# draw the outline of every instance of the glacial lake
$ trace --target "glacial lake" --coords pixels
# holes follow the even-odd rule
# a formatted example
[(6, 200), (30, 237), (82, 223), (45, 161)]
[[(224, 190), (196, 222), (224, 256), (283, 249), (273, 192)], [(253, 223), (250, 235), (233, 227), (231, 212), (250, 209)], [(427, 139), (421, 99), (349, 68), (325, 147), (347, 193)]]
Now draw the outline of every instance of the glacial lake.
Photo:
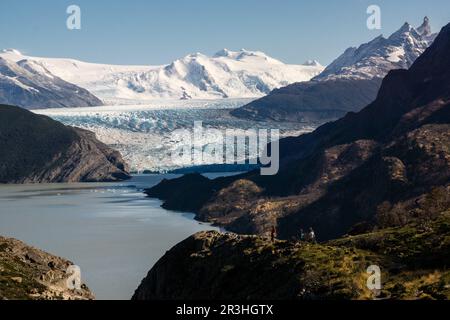
[[(152, 266), (172, 247), (192, 234), (204, 230), (214, 230), (215, 228), (194, 220), (194, 214), (168, 211), (160, 207), (161, 201), (148, 198), (143, 194), (142, 189), (157, 184), (161, 179), (177, 177), (174, 175), (139, 175), (128, 181), (119, 183), (67, 184), (15, 185), (0, 185), (0, 235), (16, 238), (38, 248), (58, 256), (66, 258), (80, 266), (83, 279), (94, 293), (97, 299), (130, 299), (135, 290)], [(207, 175), (213, 177), (227, 175), (216, 173)]]

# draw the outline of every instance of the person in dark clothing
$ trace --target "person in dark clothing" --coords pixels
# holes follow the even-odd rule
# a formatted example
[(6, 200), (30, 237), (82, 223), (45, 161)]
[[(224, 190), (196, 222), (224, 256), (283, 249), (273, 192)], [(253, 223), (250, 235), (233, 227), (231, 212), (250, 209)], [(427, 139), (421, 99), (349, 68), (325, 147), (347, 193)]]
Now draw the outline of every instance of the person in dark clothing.
[(304, 241), (306, 240), (305, 238), (305, 234), (303, 229), (300, 229), (299, 238), (300, 241)]
[(272, 226), (271, 233), (271, 241), (274, 242), (276, 237), (276, 230), (275, 226)]

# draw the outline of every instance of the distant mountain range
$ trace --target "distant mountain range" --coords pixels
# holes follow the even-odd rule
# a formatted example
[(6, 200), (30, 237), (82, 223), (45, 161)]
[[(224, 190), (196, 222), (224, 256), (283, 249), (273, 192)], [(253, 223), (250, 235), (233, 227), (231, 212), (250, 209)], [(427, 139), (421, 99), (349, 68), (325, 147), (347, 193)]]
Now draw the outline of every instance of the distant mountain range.
[(432, 42), (435, 36), (431, 31), (429, 20), (425, 18), (424, 23), (417, 29), (406, 23), (397, 31), (387, 38), (381, 36), (357, 48), (349, 48), (329, 66), (325, 68), (313, 59), (301, 65), (288, 65), (261, 52), (244, 50), (234, 51), (223, 49), (211, 57), (198, 53), (188, 55), (169, 64), (160, 66), (125, 66), (88, 63), (70, 59), (43, 58), (28, 56), (12, 49), (3, 50), (0, 54), (0, 103), (22, 106), (29, 109), (95, 106), (106, 104), (137, 104), (152, 100), (169, 100), (244, 98), (261, 98), (233, 112), (234, 116), (259, 120), (304, 121), (337, 118), (349, 111), (357, 111), (375, 99), (381, 80), (390, 70), (408, 68), (415, 60)]
[(261, 120), (294, 121), (304, 121), (342, 116), (349, 111), (358, 111), (376, 98), (382, 80), (390, 70), (409, 68), (413, 63), (435, 39), (436, 34), (432, 34), (429, 20), (426, 16), (422, 25), (414, 29), (410, 24), (406, 23), (397, 31), (387, 38), (380, 36), (358, 47), (352, 47), (348, 49), (332, 63), (319, 75), (308, 82), (296, 83), (280, 89), (276, 89), (267, 96), (253, 102), (233, 112), (234, 116)]
[(20, 106), (29, 109), (71, 107), (101, 106), (103, 102), (93, 95), (87, 90), (65, 81), (53, 74), (46, 68), (32, 60), (24, 60), (12, 61), (2, 58), (2, 54), (0, 54), (0, 103)]
[[(211, 57), (199, 53), (191, 54), (164, 66), (126, 66), (95, 64), (68, 59), (41, 58), (26, 56), (15, 50), (4, 50), (0, 57), (9, 62), (29, 65), (28, 69), (48, 82), (50, 78), (57, 77), (87, 90), (108, 104), (122, 104), (159, 99), (173, 99), (177, 100), (200, 99), (242, 98), (244, 97), (255, 98), (264, 96), (274, 89), (299, 81), (306, 81), (319, 74), (325, 68), (315, 61), (309, 61), (302, 65), (288, 65), (270, 57), (261, 52), (244, 50), (234, 51), (223, 49)], [(11, 105), (14, 94), (8, 101)], [(39, 107), (44, 106), (39, 102), (35, 102)], [(29, 79), (31, 75), (22, 77)], [(30, 89), (33, 93), (38, 92)], [(9, 77), (18, 77), (14, 75)]]

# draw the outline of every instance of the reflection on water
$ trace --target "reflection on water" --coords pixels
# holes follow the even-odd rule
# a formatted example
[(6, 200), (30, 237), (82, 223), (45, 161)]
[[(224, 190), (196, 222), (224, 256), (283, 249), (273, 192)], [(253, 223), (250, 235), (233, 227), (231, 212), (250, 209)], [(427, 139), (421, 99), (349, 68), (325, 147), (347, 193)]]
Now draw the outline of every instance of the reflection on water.
[(193, 214), (172, 212), (162, 209), (160, 201), (146, 198), (141, 189), (157, 184), (161, 179), (174, 177), (167, 175), (153, 175), (149, 176), (138, 176), (124, 183), (20, 185), (0, 186), (0, 235), (14, 237), (54, 254), (67, 258), (81, 267), (83, 277), (98, 299), (129, 299), (140, 282), (152, 266), (167, 250), (193, 233), (214, 228), (193, 220)]

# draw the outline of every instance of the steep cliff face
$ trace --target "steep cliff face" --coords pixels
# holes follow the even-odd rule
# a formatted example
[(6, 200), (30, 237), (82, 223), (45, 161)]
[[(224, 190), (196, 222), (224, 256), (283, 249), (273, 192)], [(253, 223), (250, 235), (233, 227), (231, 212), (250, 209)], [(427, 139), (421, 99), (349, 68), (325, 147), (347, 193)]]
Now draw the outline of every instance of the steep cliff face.
[(0, 105), (0, 166), (0, 183), (34, 183), (115, 181), (128, 179), (127, 166), (118, 152), (111, 149), (96, 139), (93, 133), (75, 128), (67, 127), (47, 117), (37, 115), (17, 107)]
[[(424, 197), (436, 187), (447, 187), (450, 182), (450, 24), (441, 31), (434, 42), (409, 70), (392, 70), (384, 80), (376, 100), (358, 113), (350, 113), (340, 120), (324, 125), (313, 132), (299, 137), (280, 140), (281, 167), (276, 176), (262, 176), (257, 171), (230, 178), (204, 181), (202, 185), (211, 195), (208, 200), (197, 203), (197, 218), (216, 223), (238, 233), (266, 234), (272, 225), (278, 226), (280, 237), (288, 239), (296, 235), (301, 228), (314, 227), (320, 240), (326, 240), (338, 237), (350, 231), (356, 225), (364, 223), (367, 228), (375, 227), (378, 223), (376, 217), (379, 207), (386, 202), (393, 206), (404, 206), (412, 202), (418, 210), (422, 207), (415, 200)], [(261, 191), (256, 194), (250, 192), (244, 200), (230, 197), (228, 202), (223, 199), (224, 190), (232, 188), (235, 194), (242, 192), (252, 183)], [(165, 181), (165, 188), (177, 193), (180, 180)], [(160, 194), (152, 189), (148, 193), (169, 201), (173, 196)], [(233, 185), (239, 179), (247, 182)]]
[(67, 272), (68, 268), (74, 264), (62, 258), (54, 256), (35, 248), (28, 246), (22, 242), (15, 239), (0, 237), (0, 300), (91, 300), (95, 297), (86, 285), (82, 284), (80, 290), (72, 290), (68, 288), (67, 282), (71, 274)]
[[(150, 271), (132, 297), (136, 300), (164, 300), (169, 299), (192, 300), (212, 300), (229, 299), (233, 300), (274, 299), (380, 299), (450, 299), (450, 272), (446, 267), (450, 261), (448, 236), (450, 232), (450, 211), (441, 213), (433, 219), (411, 223), (403, 227), (389, 228), (353, 237), (348, 237), (324, 244), (315, 244), (303, 242), (271, 241), (267, 238), (208, 232), (199, 233), (182, 242), (166, 253)], [(367, 268), (372, 265), (378, 265), (382, 271), (382, 290), (375, 295), (367, 286), (368, 273)]]

